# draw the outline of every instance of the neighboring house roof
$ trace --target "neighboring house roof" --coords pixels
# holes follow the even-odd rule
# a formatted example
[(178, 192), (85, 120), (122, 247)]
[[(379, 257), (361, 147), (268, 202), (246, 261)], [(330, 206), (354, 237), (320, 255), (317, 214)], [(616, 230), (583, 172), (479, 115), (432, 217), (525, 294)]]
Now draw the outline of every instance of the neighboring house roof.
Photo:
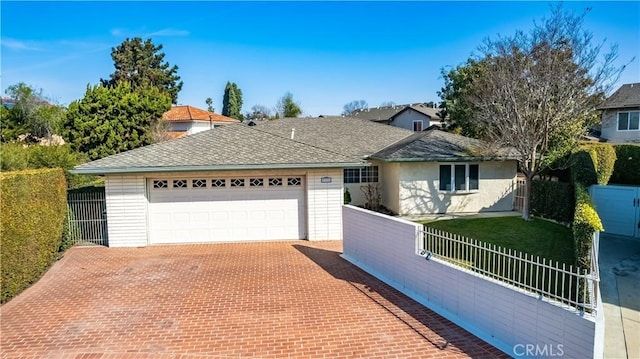
[(354, 166), (361, 165), (362, 161), (354, 157), (291, 140), (288, 136), (281, 136), (260, 130), (257, 126), (251, 127), (244, 124), (229, 124), (229, 125), (176, 139), (162, 142), (131, 150), (97, 160), (75, 167), (74, 172), (84, 174), (130, 173), (157, 172), (256, 169), (289, 168), (313, 168)]
[(442, 120), (438, 113), (442, 109), (429, 107), (421, 103), (417, 103), (413, 104), (397, 105), (379, 107), (360, 110), (353, 114), (352, 117), (365, 119), (372, 121), (381, 122), (390, 121), (402, 112), (412, 109), (435, 120)]
[(516, 159), (515, 151), (506, 149), (493, 149), (484, 141), (450, 133), (432, 127), (432, 128), (422, 132), (418, 132), (407, 138), (384, 149), (370, 156), (370, 158), (381, 160), (388, 162), (412, 162), (445, 161), (495, 160)]
[(610, 109), (625, 108), (636, 107), (640, 107), (640, 83), (632, 83), (630, 84), (624, 84), (615, 92), (602, 103), (597, 109), (601, 110)]
[(368, 120), (348, 117), (325, 117), (321, 118), (286, 118), (277, 120), (256, 122), (255, 127), (263, 131), (291, 139), (291, 131), (295, 129), (293, 137), (295, 141), (316, 147), (350, 156), (360, 159), (372, 154), (394, 143), (411, 135), (413, 131), (373, 122)]
[(168, 121), (175, 122), (202, 121), (206, 121), (236, 123), (241, 121), (218, 114), (187, 105), (172, 106), (172, 108), (163, 114), (163, 119)]

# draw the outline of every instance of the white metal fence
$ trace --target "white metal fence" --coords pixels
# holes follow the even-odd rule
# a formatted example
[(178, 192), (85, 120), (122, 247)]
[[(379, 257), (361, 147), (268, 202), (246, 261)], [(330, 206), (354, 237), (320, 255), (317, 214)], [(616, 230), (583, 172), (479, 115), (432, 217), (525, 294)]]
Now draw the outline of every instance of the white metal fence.
[(76, 190), (69, 190), (67, 197), (67, 201), (69, 213), (68, 218), (68, 224), (69, 238), (72, 245), (81, 244), (85, 244), (107, 245), (106, 201), (104, 188), (95, 187)]
[(594, 242), (591, 255), (591, 269), (587, 270), (539, 257), (450, 233), (429, 227), (425, 227), (419, 242), (419, 248), (422, 255), (431, 256), (464, 268), (488, 277), (547, 298), (554, 302), (572, 307), (584, 312), (595, 314), (598, 296), (597, 291), (599, 278), (597, 257), (599, 233), (594, 234)]

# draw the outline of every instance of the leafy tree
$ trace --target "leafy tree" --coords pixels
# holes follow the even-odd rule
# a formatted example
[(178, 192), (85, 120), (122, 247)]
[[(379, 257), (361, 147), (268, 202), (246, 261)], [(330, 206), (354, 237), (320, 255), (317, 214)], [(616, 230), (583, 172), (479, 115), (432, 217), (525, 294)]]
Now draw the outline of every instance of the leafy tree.
[(617, 56), (617, 49), (614, 45), (609, 52), (600, 57), (601, 44), (593, 45), (591, 34), (582, 27), (585, 13), (579, 16), (566, 12), (559, 6), (552, 9), (551, 17), (545, 19), (528, 34), (517, 32), (513, 37), (501, 37), (494, 41), (486, 40), (483, 49), (483, 68), (473, 80), (467, 93), (464, 97), (473, 108), (471, 119), (482, 137), (499, 146), (509, 146), (516, 150), (521, 171), (526, 176), (526, 190), (523, 214), (524, 219), (529, 219), (529, 196), (532, 179), (537, 173), (568, 153), (576, 144), (596, 116), (594, 110), (615, 83), (622, 69), (612, 66)]
[(284, 96), (279, 99), (276, 105), (276, 111), (280, 117), (285, 117), (283, 118), (292, 117), (297, 117), (302, 114), (302, 110), (297, 102), (293, 100), (293, 96), (290, 92), (286, 92)]
[(88, 86), (84, 98), (70, 104), (67, 112), (66, 135), (73, 149), (84, 153), (93, 160), (153, 143), (152, 127), (161, 119), (163, 113), (170, 109), (171, 101), (169, 94), (155, 87), (138, 88), (135, 92), (129, 82), (118, 82), (113, 88), (101, 85)]
[(10, 109), (3, 107), (0, 126), (2, 127), (2, 141), (11, 141), (16, 139), (20, 135), (29, 133), (34, 136), (40, 138), (49, 138), (61, 129), (61, 125), (64, 120), (64, 108), (50, 104), (44, 95), (42, 89), (37, 90), (30, 86), (22, 82), (11, 86), (4, 92), (15, 102), (14, 106)]
[(111, 56), (114, 62), (115, 70), (110, 76), (109, 80), (101, 80), (102, 84), (111, 87), (115, 86), (119, 82), (126, 81), (130, 83), (132, 88), (136, 89), (140, 87), (157, 87), (165, 90), (169, 93), (172, 103), (177, 103), (178, 94), (182, 87), (183, 83), (177, 74), (178, 68), (176, 65), (172, 66), (164, 60), (165, 54), (161, 52), (163, 45), (154, 45), (151, 39), (144, 40), (137, 37), (132, 39), (127, 38), (123, 43), (112, 49)]
[(355, 100), (353, 101), (348, 103), (344, 105), (342, 115), (347, 116), (351, 115), (357, 111), (360, 110), (367, 109), (368, 107), (368, 103), (364, 100)]
[(207, 111), (211, 112), (215, 112), (215, 108), (213, 106), (213, 102), (212, 98), (208, 97), (205, 101), (205, 102), (207, 106)]
[(448, 71), (441, 69), (441, 74), (445, 82), (444, 86), (438, 93), (442, 101), (440, 105), (442, 109), (441, 116), (445, 120), (448, 129), (466, 136), (473, 137), (478, 137), (478, 130), (475, 125), (470, 119), (474, 110), (473, 107), (466, 98), (468, 92), (475, 77), (479, 76), (483, 68), (482, 62), (474, 59), (468, 59), (466, 63)]
[(243, 101), (242, 98), (242, 92), (235, 83), (227, 82), (225, 89), (223, 100), (223, 104), (222, 115), (233, 118), (238, 120), (242, 120), (242, 116), (241, 111)]
[(244, 116), (245, 119), (250, 120), (263, 120), (268, 119), (272, 117), (272, 110), (267, 107), (263, 105), (255, 105), (251, 107), (251, 112), (246, 113)]

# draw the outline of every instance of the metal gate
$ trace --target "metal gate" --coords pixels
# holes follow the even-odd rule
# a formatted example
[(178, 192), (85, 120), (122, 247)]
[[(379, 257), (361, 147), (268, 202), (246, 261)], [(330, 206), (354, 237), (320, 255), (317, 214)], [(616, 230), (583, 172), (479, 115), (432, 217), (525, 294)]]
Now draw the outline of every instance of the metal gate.
[(105, 191), (105, 187), (87, 187), (82, 189), (69, 190), (67, 195), (68, 211), (68, 225), (69, 237), (71, 244), (90, 245), (108, 245)]

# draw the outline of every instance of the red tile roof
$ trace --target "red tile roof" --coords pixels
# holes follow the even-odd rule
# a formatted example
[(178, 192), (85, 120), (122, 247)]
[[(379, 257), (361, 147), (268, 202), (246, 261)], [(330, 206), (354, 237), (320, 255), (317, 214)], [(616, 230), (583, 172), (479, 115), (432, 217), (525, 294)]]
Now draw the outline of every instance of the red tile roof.
[(239, 122), (238, 120), (218, 114), (187, 105), (177, 105), (179, 106), (174, 106), (168, 111), (163, 114), (163, 119), (170, 121), (208, 121), (232, 123)]

